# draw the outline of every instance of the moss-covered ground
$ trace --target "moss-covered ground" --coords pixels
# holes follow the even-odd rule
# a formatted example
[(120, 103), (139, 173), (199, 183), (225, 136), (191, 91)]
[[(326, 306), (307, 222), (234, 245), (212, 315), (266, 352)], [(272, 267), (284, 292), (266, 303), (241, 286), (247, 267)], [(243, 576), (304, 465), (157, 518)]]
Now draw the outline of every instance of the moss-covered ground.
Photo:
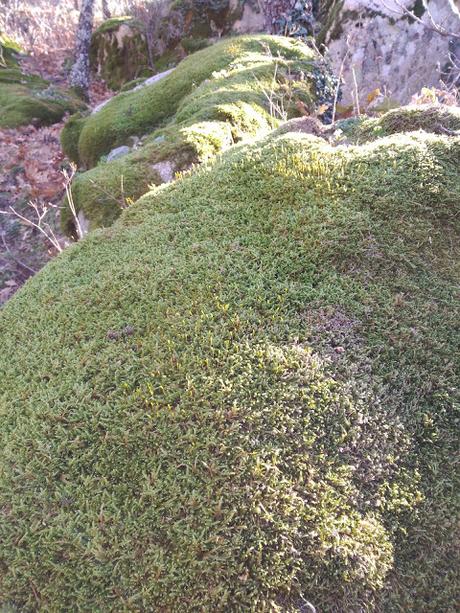
[(336, 146), (304, 134), (278, 135), (235, 147), (215, 163), (150, 192), (127, 210), (111, 228), (96, 231), (66, 251), (29, 282), (5, 307), (0, 317), (0, 542), (0, 603), (14, 611), (300, 611), (312, 603), (318, 611), (455, 611), (458, 601), (458, 426), (459, 267), (460, 137), (419, 133), (397, 134), (359, 146)]
[(66, 113), (74, 113), (85, 106), (77, 97), (66, 91), (54, 86), (38, 76), (25, 74), (18, 64), (17, 58), (21, 50), (15, 43), (0, 33), (0, 128), (15, 128), (22, 125), (32, 124), (37, 125), (49, 125), (60, 121)]
[[(317, 67), (318, 59), (314, 51), (302, 43), (281, 37), (247, 36), (222, 41), (187, 58), (170, 74), (153, 84), (139, 90), (120, 94), (98, 112), (87, 118), (73, 118), (63, 130), (62, 139), (64, 150), (73, 159), (87, 166), (99, 165), (78, 177), (74, 184), (74, 197), (77, 209), (83, 211), (92, 228), (111, 224), (120, 213), (120, 203), (128, 199), (135, 199), (147, 191), (149, 185), (165, 182), (155, 165), (162, 160), (170, 163), (173, 175), (196, 163), (206, 161), (234, 143), (267, 131), (282, 119), (299, 113), (299, 105), (313, 110), (317, 99), (317, 89), (312, 73)], [(106, 164), (103, 156), (114, 147), (128, 143), (133, 136), (144, 137), (143, 146), (119, 160)], [(71, 232), (72, 220), (68, 212), (64, 216), (64, 227)]]

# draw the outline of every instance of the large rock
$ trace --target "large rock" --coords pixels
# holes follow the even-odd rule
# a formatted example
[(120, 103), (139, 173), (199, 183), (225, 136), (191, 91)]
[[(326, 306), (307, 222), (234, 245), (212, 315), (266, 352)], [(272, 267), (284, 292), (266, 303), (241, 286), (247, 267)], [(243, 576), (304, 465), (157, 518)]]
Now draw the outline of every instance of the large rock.
[[(406, 103), (423, 87), (440, 87), (440, 81), (449, 81), (451, 67), (450, 52), (457, 52), (457, 63), (460, 58), (460, 44), (455, 51), (452, 39), (433, 30), (431, 19), (448, 31), (460, 34), (460, 15), (452, 2), (448, 0), (427, 0), (430, 15), (419, 0), (400, 0), (399, 4), (394, 0), (328, 0), (320, 4), (319, 16), (323, 26), (319, 39), (320, 44), (325, 41), (337, 73), (343, 64), (345, 85), (343, 91), (345, 103), (352, 101), (355, 87), (354, 73), (359, 94), (363, 103), (367, 94), (378, 88), (393, 100)], [(423, 25), (400, 10), (401, 5), (412, 11), (423, 21)]]
[[(91, 228), (111, 224), (127, 203), (145, 193), (150, 185), (164, 182), (163, 174), (157, 170), (167, 164), (169, 178), (195, 164), (208, 161), (236, 142), (267, 132), (282, 120), (332, 102), (335, 83), (321, 57), (306, 45), (287, 38), (260, 35), (229, 38), (188, 57), (175, 69), (150, 84), (118, 95), (88, 118), (73, 117), (63, 130), (62, 141), (65, 152), (83, 166), (94, 168), (77, 177), (73, 185), (73, 194), (77, 210), (83, 209)], [(135, 145), (131, 154), (107, 163), (106, 157), (115, 147), (131, 145), (134, 136)], [(67, 232), (74, 233), (72, 216), (64, 210), (63, 223)]]
[(297, 613), (303, 611), (454, 611), (457, 605), (458, 433), (458, 375), (459, 269), (460, 137), (422, 132), (381, 137), (376, 129), (372, 143), (334, 146), (317, 137), (301, 134), (272, 135), (227, 151), (217, 163), (155, 190), (130, 207), (111, 228), (94, 232), (49, 264), (5, 305), (0, 318), (0, 608), (17, 611), (240, 611)]
[(265, 30), (266, 16), (262, 5), (256, 2), (236, 0), (178, 0), (167, 7), (158, 9), (158, 15), (149, 22), (148, 12), (136, 18), (130, 17), (120, 17), (107, 20), (93, 33), (91, 49), (91, 61), (93, 69), (104, 78), (111, 88), (120, 89), (123, 85), (148, 73), (165, 71), (176, 65), (186, 56), (211, 44), (223, 36), (261, 32)]
[(90, 55), (92, 69), (106, 81), (107, 85), (113, 89), (119, 89), (125, 83), (142, 76), (148, 76), (153, 71), (150, 66), (145, 27), (141, 22), (130, 17), (110, 18), (95, 30), (92, 37)]

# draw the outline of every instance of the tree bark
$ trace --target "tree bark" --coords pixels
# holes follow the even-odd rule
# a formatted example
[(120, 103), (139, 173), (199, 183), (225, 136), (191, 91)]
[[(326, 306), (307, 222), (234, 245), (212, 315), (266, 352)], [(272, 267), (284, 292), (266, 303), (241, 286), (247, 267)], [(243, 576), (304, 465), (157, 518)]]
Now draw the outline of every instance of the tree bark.
[(86, 100), (88, 100), (88, 93), (90, 81), (90, 69), (89, 54), (93, 24), (94, 0), (82, 0), (79, 20), (76, 37), (75, 58), (75, 62), (71, 70), (70, 77), (70, 84), (79, 95)]
[(111, 18), (111, 14), (109, 9), (108, 6), (108, 0), (102, 0), (102, 11), (103, 17), (105, 20)]

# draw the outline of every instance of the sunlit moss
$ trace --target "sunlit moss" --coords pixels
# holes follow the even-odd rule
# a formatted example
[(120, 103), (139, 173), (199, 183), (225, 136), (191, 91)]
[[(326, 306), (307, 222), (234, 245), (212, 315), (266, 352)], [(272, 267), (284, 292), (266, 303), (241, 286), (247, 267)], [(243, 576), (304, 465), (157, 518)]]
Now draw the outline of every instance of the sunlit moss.
[[(309, 76), (317, 58), (316, 53), (305, 45), (292, 40), (267, 36), (252, 36), (225, 40), (186, 59), (171, 73), (156, 83), (136, 91), (120, 94), (99, 111), (86, 119), (72, 118), (62, 132), (62, 147), (71, 158), (89, 166), (99, 165), (76, 178), (73, 188), (76, 209), (83, 212), (91, 228), (110, 225), (121, 212), (120, 203), (137, 198), (147, 191), (149, 185), (166, 182), (155, 166), (160, 162), (168, 162), (170, 166), (167, 176), (171, 177), (195, 164), (207, 161), (232, 145), (245, 139), (266, 133), (282, 119), (299, 113), (297, 103), (313, 109), (316, 101), (316, 88)], [(143, 137), (132, 153), (118, 160), (106, 164), (103, 156), (113, 147), (131, 142), (133, 138)], [(67, 209), (63, 217), (66, 232), (74, 233), (72, 217)]]
[(362, 146), (333, 147), (321, 139), (298, 134), (269, 137), (228, 150), (216, 163), (153, 190), (128, 209), (112, 227), (92, 233), (48, 265), (11, 299), (0, 317), (0, 497), (2, 546), (0, 550), (0, 603), (21, 610), (269, 611), (298, 612), (307, 601), (321, 611), (391, 610), (446, 611), (456, 608), (456, 524), (459, 491), (454, 486), (458, 437), (455, 407), (459, 371), (454, 359), (458, 338), (460, 138), (421, 133), (391, 136)]

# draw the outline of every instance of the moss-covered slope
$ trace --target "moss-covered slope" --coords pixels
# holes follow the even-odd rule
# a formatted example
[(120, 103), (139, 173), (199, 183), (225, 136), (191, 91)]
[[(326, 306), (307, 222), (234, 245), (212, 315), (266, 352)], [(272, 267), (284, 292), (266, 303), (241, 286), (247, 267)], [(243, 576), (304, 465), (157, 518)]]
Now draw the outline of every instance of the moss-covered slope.
[(84, 104), (75, 96), (68, 92), (52, 85), (38, 76), (25, 74), (18, 65), (17, 58), (20, 48), (0, 33), (0, 128), (12, 128), (33, 123), (35, 125), (47, 125), (55, 123), (61, 120), (65, 113), (74, 113), (78, 110), (84, 108)]
[(454, 358), (459, 339), (459, 266), (460, 138), (425, 134), (395, 135), (363, 146), (333, 147), (314, 137), (297, 134), (277, 136), (227, 152), (218, 163), (151, 192), (130, 208), (112, 228), (96, 231), (48, 265), (7, 304), (0, 319), (0, 510), (0, 602), (13, 610), (256, 611), (299, 612), (312, 603), (318, 611), (399, 610), (410, 611), (455, 611), (457, 590), (455, 524), (459, 509), (455, 454), (458, 442), (458, 365)]
[[(225, 40), (186, 59), (171, 73), (150, 86), (118, 95), (98, 112), (87, 118), (72, 118), (62, 132), (63, 148), (69, 156), (91, 167), (114, 147), (128, 143), (135, 137), (144, 137), (141, 147), (120, 159), (109, 163), (102, 162), (95, 168), (77, 177), (73, 189), (77, 211), (83, 212), (92, 228), (109, 225), (121, 212), (120, 206), (129, 199), (136, 199), (147, 191), (149, 184), (159, 184), (194, 164), (208, 160), (224, 149), (246, 137), (266, 132), (283, 118), (299, 114), (299, 108), (314, 108), (323, 91), (318, 91), (317, 75), (321, 73), (325, 85), (333, 80), (314, 51), (302, 43), (280, 37), (252, 36)], [(67, 210), (63, 218), (65, 229), (72, 234), (72, 219)]]

